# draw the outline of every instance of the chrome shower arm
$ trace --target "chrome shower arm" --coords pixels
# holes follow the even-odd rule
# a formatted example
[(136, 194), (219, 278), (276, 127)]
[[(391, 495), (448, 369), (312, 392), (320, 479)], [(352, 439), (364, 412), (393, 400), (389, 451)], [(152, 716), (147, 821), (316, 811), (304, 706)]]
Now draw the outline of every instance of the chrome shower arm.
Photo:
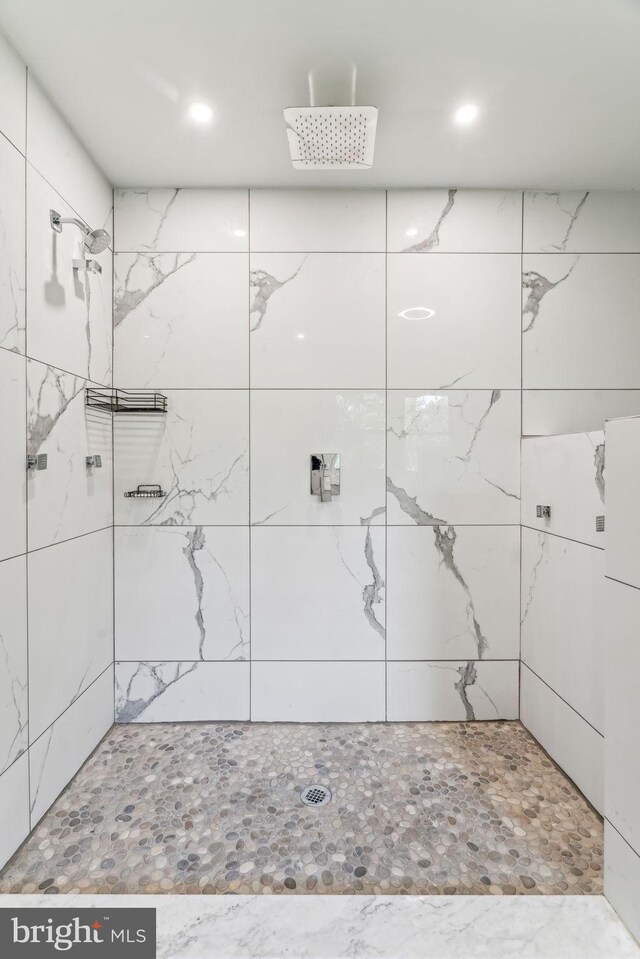
[(89, 227), (79, 219), (72, 217), (64, 218), (52, 208), (50, 211), (50, 224), (53, 230), (58, 233), (62, 233), (62, 224), (75, 224), (86, 236), (90, 231)]
[(50, 209), (50, 224), (53, 231), (57, 233), (62, 233), (63, 224), (71, 224), (77, 226), (80, 230), (84, 237), (85, 250), (92, 254), (98, 254), (102, 252), (107, 248), (111, 241), (111, 237), (106, 230), (102, 229), (91, 230), (84, 222), (77, 218), (73, 217), (62, 218), (57, 211)]

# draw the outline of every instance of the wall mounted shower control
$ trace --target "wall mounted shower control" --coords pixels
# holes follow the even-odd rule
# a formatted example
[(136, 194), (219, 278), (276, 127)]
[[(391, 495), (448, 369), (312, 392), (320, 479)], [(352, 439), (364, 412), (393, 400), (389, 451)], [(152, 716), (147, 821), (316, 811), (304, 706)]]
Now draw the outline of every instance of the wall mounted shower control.
[(536, 517), (550, 519), (551, 515), (551, 507), (548, 505), (536, 505)]
[(86, 455), (86, 468), (102, 468), (102, 460), (100, 454), (94, 454), (92, 455)]
[(102, 267), (96, 260), (90, 259), (73, 259), (72, 263), (73, 265), (73, 269), (82, 272), (88, 272), (96, 274), (102, 274)]
[(320, 496), (321, 502), (331, 502), (332, 498), (340, 494), (340, 454), (334, 453), (317, 453), (310, 456), (311, 469), (311, 494)]
[(48, 454), (39, 454), (35, 455), (27, 455), (27, 470), (36, 470), (38, 471), (47, 469), (48, 461)]

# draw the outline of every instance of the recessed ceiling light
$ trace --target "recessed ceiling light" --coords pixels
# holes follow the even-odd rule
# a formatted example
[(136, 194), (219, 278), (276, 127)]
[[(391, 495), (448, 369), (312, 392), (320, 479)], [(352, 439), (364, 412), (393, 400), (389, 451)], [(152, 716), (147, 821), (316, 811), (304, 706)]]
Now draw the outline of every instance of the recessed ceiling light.
[(305, 338), (305, 334), (301, 333), (297, 334), (297, 339), (302, 340), (306, 339)]
[(456, 112), (454, 116), (456, 122), (463, 125), (473, 122), (478, 116), (479, 110), (476, 104), (472, 103), (468, 103), (461, 106)]
[(410, 227), (406, 232), (406, 236), (411, 237), (416, 236), (418, 233), (418, 228), (416, 227)]
[(422, 306), (415, 306), (417, 307), (408, 308), (398, 313), (398, 316), (407, 320), (417, 320), (428, 319), (435, 315), (435, 311), (430, 308)]
[(189, 117), (194, 121), (201, 124), (209, 123), (213, 115), (213, 110), (208, 104), (201, 102), (193, 102), (189, 108)]
[(246, 231), (242, 229), (235, 229), (232, 234), (236, 237), (241, 238), (245, 236), (246, 235)]

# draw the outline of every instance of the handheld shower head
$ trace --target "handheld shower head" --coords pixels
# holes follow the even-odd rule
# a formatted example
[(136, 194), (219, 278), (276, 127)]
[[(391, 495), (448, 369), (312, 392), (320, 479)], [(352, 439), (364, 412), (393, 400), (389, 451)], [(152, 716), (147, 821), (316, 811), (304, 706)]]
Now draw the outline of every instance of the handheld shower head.
[(68, 223), (75, 225), (80, 229), (84, 236), (84, 242), (86, 251), (91, 254), (95, 255), (104, 251), (112, 240), (107, 231), (103, 229), (91, 230), (80, 220), (76, 218), (62, 218), (59, 213), (51, 209), (50, 212), (50, 225), (55, 232), (61, 233), (63, 224)]

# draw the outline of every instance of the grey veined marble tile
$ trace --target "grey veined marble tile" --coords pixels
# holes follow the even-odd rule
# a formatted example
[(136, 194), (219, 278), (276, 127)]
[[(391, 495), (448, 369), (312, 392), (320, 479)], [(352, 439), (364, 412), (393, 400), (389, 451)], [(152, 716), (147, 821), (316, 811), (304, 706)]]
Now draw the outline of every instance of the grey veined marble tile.
[(518, 391), (485, 390), (415, 391), (392, 391), (388, 395), (387, 438), (387, 505), (389, 521), (394, 524), (436, 525), (477, 524), (520, 524), (520, 395)]
[(249, 531), (247, 527), (173, 526), (157, 528), (140, 527), (116, 528), (116, 658), (120, 660), (170, 660), (174, 661), (239, 660), (249, 659)]
[(125, 388), (235, 388), (248, 387), (248, 322), (247, 282), (248, 256), (242, 253), (178, 253), (159, 254), (121, 253), (115, 255), (114, 302), (114, 375), (116, 385)]
[[(29, 549), (35, 549), (108, 526), (112, 523), (112, 422), (109, 414), (85, 406), (86, 380), (34, 361), (27, 362), (27, 453), (34, 455), (45, 454), (49, 457), (46, 471), (29, 471), (27, 482), (29, 502)], [(97, 454), (102, 458), (102, 468), (87, 468), (86, 456)]]
[(252, 253), (250, 260), (251, 309), (250, 320), (251, 386), (261, 388), (377, 388), (385, 386), (385, 256), (381, 253)]
[[(112, 273), (113, 257), (109, 248), (95, 258), (102, 270), (100, 274), (74, 270), (73, 261), (85, 255), (81, 232), (74, 225), (66, 225), (60, 234), (52, 232), (48, 214), (52, 208), (65, 217), (77, 217), (76, 213), (30, 165), (27, 174), (27, 189), (29, 200), (27, 215), (27, 258), (29, 265), (27, 280), (27, 293), (29, 305), (29, 356), (40, 361), (103, 385), (111, 383), (112, 338)], [(94, 221), (91, 226), (101, 225)]]
[(0, 183), (0, 347), (22, 353), (25, 351), (25, 159), (9, 141), (0, 136), (0, 168), (2, 172)]
[(117, 723), (192, 722), (211, 720), (245, 720), (249, 719), (250, 667), (249, 663), (175, 662), (148, 662), (117, 662), (115, 672), (115, 714)]
[(638, 384), (638, 368), (637, 357), (640, 352), (640, 326), (637, 322), (637, 291), (640, 280), (640, 257), (633, 254), (541, 254), (526, 254), (523, 258), (523, 388), (528, 389), (614, 389), (635, 388)]
[(385, 658), (385, 528), (367, 525), (363, 527), (261, 527), (252, 529), (252, 659), (271, 660), (374, 660)]
[[(247, 524), (249, 514), (249, 391), (233, 390), (166, 390), (168, 412), (161, 416), (117, 415), (114, 428), (115, 460), (115, 525), (179, 526), (184, 525), (226, 525)], [(157, 498), (124, 497), (126, 492), (134, 491), (141, 484), (159, 484), (164, 495)]]
[(635, 192), (593, 191), (573, 191), (551, 192), (538, 191), (524, 193), (524, 214), (523, 247), (526, 252), (570, 253), (640, 252), (640, 194)]
[(0, 472), (0, 525), (2, 532), (0, 539), (0, 560), (26, 552), (26, 523), (27, 473), (25, 467), (26, 369), (27, 361), (19, 354), (0, 349), (0, 406), (2, 413), (0, 424), (0, 443), (2, 451), (2, 468)]
[(388, 190), (388, 251), (405, 253), (480, 252), (497, 253), (520, 252), (522, 195), (520, 191), (448, 189)]
[(519, 658), (519, 601), (520, 529), (515, 526), (390, 526), (387, 531), (387, 591), (389, 596), (387, 627), (387, 658), (394, 660), (431, 660), (456, 658), (515, 659)]
[(114, 193), (114, 216), (115, 250), (126, 252), (231, 252), (248, 250), (248, 190), (139, 188), (135, 189), (117, 189)]
[(27, 640), (27, 574), (25, 557), (17, 557), (0, 563), (0, 717), (0, 774), (24, 752), (28, 745)]

